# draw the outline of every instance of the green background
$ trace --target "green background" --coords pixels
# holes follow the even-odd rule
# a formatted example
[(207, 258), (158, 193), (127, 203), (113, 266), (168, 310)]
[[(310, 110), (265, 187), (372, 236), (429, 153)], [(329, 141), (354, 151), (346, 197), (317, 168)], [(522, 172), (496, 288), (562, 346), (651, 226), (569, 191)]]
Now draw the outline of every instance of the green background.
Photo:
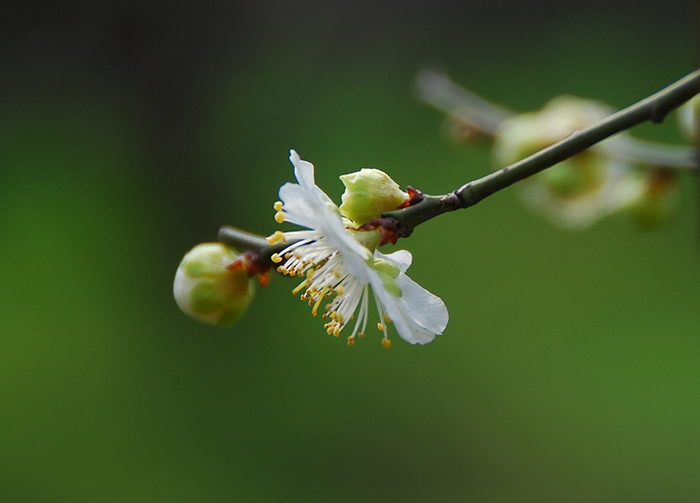
[[(441, 133), (442, 116), (417, 102), (409, 90), (416, 72), (426, 64), (444, 63), (454, 78), (489, 99), (522, 111), (536, 109), (557, 93), (597, 98), (619, 109), (657, 90), (694, 69), (693, 8), (691, 2), (594, 2), (578, 8), (552, 2), (473, 4), (428, 2), (320, 2), (201, 5), (124, 2), (16, 3), (1, 22), (0, 158), (0, 502), (356, 502), (455, 501), (487, 502), (696, 501), (700, 492), (700, 249), (697, 183), (686, 174), (678, 217), (660, 231), (640, 232), (614, 217), (583, 233), (562, 232), (522, 210), (512, 189), (500, 192), (472, 209), (431, 220), (398, 244), (415, 254), (410, 277), (445, 300), (451, 315), (447, 331), (426, 347), (411, 346), (394, 335), (389, 351), (372, 332), (353, 346), (327, 335), (305, 305), (289, 294), (296, 281), (275, 276), (238, 324), (226, 330), (203, 325), (181, 315), (171, 297), (172, 279), (181, 256), (198, 242), (214, 240), (219, 225), (230, 224), (266, 235), (276, 229), (273, 206), (279, 186), (294, 177), (287, 153), (291, 147), (317, 166), (317, 181), (337, 202), (343, 189), (337, 176), (367, 166), (382, 168), (401, 184), (440, 194), (491, 170), (487, 145), (453, 145)], [(672, 119), (662, 126), (641, 126), (633, 132), (645, 138), (682, 142)]]

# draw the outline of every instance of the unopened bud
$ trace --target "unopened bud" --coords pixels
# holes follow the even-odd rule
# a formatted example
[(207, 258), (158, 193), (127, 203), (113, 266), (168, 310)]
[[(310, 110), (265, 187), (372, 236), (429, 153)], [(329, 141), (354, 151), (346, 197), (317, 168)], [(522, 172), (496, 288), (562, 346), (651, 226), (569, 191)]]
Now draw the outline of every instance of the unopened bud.
[(370, 168), (364, 168), (357, 172), (339, 176), (346, 188), (342, 196), (342, 203), (340, 207), (341, 215), (352, 220), (358, 227), (375, 218), (379, 217), (382, 213), (396, 209), (408, 198), (408, 194), (402, 191), (397, 183), (388, 175), (381, 170)]
[(222, 326), (233, 323), (245, 312), (254, 294), (254, 285), (245, 271), (227, 269), (239, 257), (238, 253), (232, 248), (220, 243), (204, 243), (196, 246), (185, 255), (177, 270), (173, 287), (174, 298), (180, 309), (186, 314), (201, 321)]
[[(632, 165), (625, 161), (613, 158), (603, 150), (592, 148), (579, 153), (531, 177), (519, 184), (521, 199), (531, 210), (546, 217), (554, 224), (568, 229), (584, 229), (603, 217), (621, 210), (636, 194), (636, 186), (630, 176)], [(517, 115), (502, 122), (496, 135), (493, 152), (499, 168), (513, 163), (565, 138), (574, 132), (586, 129), (610, 114), (611, 110), (599, 102), (568, 96), (560, 96), (549, 101), (540, 111)]]
[(677, 120), (678, 126), (681, 132), (687, 139), (695, 144), (700, 143), (700, 97), (696, 96), (680, 107), (677, 112)]

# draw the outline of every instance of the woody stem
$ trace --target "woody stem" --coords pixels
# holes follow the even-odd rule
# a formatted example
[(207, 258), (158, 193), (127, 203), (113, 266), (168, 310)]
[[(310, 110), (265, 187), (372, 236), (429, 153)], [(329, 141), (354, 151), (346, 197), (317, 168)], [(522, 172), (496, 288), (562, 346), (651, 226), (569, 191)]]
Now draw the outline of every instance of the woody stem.
[(611, 136), (646, 121), (661, 123), (667, 114), (700, 92), (700, 70), (696, 70), (673, 84), (654, 94), (600, 121), (589, 128), (573, 133), (566, 138), (515, 163), (483, 177), (467, 183), (447, 194), (436, 196), (426, 195), (423, 201), (405, 208), (385, 213), (381, 218), (394, 220), (400, 237), (408, 237), (416, 226), (441, 214), (472, 206), (493, 194), (515, 183), (553, 166)]

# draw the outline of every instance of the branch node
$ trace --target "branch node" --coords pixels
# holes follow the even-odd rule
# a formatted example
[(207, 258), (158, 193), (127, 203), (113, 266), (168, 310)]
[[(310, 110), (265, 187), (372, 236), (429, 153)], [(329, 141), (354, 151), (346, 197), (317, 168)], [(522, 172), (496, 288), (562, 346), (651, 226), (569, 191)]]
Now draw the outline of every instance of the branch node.
[(662, 123), (669, 111), (666, 107), (662, 107), (659, 103), (653, 103), (650, 108), (649, 112), (649, 116), (652, 123), (657, 124)]

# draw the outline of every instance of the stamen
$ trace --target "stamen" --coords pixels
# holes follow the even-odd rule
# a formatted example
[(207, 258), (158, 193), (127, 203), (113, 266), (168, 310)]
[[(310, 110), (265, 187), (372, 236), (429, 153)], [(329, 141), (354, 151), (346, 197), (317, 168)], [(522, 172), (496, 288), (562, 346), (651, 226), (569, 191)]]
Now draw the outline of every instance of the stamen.
[(350, 346), (350, 347), (354, 345), (355, 340), (354, 336), (350, 336), (349, 338), (348, 336), (348, 346)]
[(281, 257), (278, 253), (274, 253), (271, 257), (272, 262), (277, 263), (279, 263), (283, 261), (283, 257)]
[(284, 233), (281, 231), (276, 231), (271, 235), (267, 237), (267, 240), (268, 244), (272, 245), (285, 242)]
[(292, 290), (292, 294), (295, 295), (296, 295), (303, 289), (308, 286), (308, 282), (306, 281), (307, 280), (303, 281), (296, 287)]
[(388, 348), (386, 349), (390, 348), (391, 344), (391, 342), (388, 338), (384, 338), (383, 337), (382, 342), (383, 347)]
[(278, 201), (274, 203), (273, 208), (274, 208), (276, 212), (278, 212), (282, 211), (283, 205), (282, 201)]
[(317, 311), (322, 301), (325, 297), (325, 292), (328, 288), (324, 288), (322, 292), (318, 295), (318, 299), (317, 299), (312, 311), (312, 315), (315, 316), (317, 315)]
[(274, 218), (276, 222), (280, 224), (284, 222), (284, 213), (285, 212), (279, 211), (275, 214)]
[(384, 331), (385, 329), (384, 325), (380, 322), (378, 324), (377, 322), (377, 327), (380, 331)]

